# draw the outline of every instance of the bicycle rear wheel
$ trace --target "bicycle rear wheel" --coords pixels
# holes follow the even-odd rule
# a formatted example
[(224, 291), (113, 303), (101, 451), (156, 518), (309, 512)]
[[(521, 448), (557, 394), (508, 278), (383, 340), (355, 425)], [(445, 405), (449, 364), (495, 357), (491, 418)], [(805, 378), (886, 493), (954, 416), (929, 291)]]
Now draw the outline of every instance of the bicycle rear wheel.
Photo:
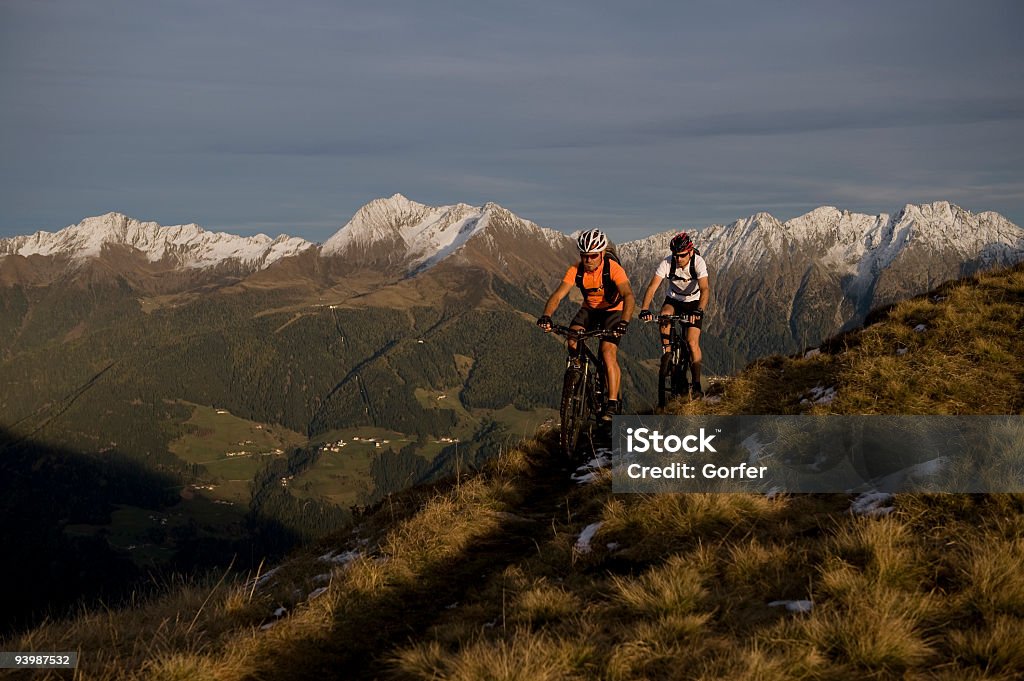
[(587, 383), (584, 371), (571, 368), (565, 371), (560, 412), (561, 422), (560, 443), (563, 454), (570, 459), (574, 455), (580, 431), (589, 415), (589, 408), (587, 394)]
[(689, 354), (687, 350), (683, 349), (679, 351), (679, 358), (675, 364), (675, 371), (672, 378), (673, 395), (687, 395), (690, 388), (690, 377), (691, 367)]

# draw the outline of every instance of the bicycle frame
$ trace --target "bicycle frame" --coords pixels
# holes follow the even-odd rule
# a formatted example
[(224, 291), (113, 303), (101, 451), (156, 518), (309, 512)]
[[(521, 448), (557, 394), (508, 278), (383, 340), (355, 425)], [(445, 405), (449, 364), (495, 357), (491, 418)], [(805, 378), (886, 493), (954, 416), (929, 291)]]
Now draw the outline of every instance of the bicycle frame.
[(669, 352), (662, 354), (658, 385), (659, 390), (658, 407), (664, 407), (670, 398), (689, 393), (692, 383), (692, 367), (690, 350), (684, 330), (693, 326), (694, 315), (690, 314), (660, 315), (656, 318), (659, 324), (669, 323), (670, 327)]

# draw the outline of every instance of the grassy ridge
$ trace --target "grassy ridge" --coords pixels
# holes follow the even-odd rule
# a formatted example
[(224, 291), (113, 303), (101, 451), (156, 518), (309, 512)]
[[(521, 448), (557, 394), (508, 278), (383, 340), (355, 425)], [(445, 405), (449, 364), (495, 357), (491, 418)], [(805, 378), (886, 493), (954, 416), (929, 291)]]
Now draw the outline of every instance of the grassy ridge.
[[(577, 486), (551, 463), (556, 433), (542, 430), (535, 441), (500, 455), (481, 473), (390, 497), (347, 530), (268, 575), (233, 582), (218, 575), (177, 586), (133, 609), (85, 613), (75, 620), (49, 624), (0, 645), (5, 650), (81, 650), (81, 678), (128, 679), (364, 678), (439, 679), (844, 679), (848, 678), (1011, 679), (1024, 675), (1024, 495), (900, 495), (891, 514), (880, 518), (851, 514), (847, 495), (613, 495), (607, 470), (591, 485)], [(719, 388), (710, 400), (673, 406), (689, 413), (1022, 413), (1024, 267), (962, 281), (879, 314), (866, 330), (831, 340), (809, 356), (764, 359)], [(812, 401), (818, 387), (836, 389), (831, 403)], [(597, 523), (589, 549), (578, 543), (582, 530)], [(332, 560), (350, 550), (351, 561)]]
[[(835, 337), (801, 357), (771, 357), (757, 361), (717, 391), (720, 401), (674, 405), (680, 413), (753, 414), (1022, 414), (1024, 407), (1024, 266), (997, 273), (980, 274), (969, 279), (948, 283), (930, 293), (872, 313), (864, 330)], [(828, 404), (815, 404), (812, 392), (815, 387), (836, 389), (835, 397)]]

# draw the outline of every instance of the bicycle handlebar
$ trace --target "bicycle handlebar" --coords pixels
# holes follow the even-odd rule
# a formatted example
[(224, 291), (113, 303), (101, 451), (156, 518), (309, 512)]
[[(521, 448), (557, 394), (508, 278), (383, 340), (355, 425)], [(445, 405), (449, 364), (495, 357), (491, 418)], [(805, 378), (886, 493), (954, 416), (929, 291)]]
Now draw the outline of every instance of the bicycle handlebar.
[(649, 320), (645, 321), (645, 323), (651, 323), (658, 322), (659, 324), (675, 322), (679, 322), (687, 324), (693, 324), (694, 320), (698, 318), (697, 314), (690, 313), (688, 314), (659, 315), (654, 316)]
[(552, 325), (550, 330), (554, 333), (573, 340), (582, 340), (593, 337), (610, 338), (615, 338), (616, 336), (612, 331), (605, 329), (595, 329), (590, 331), (578, 330), (569, 327), (558, 325)]

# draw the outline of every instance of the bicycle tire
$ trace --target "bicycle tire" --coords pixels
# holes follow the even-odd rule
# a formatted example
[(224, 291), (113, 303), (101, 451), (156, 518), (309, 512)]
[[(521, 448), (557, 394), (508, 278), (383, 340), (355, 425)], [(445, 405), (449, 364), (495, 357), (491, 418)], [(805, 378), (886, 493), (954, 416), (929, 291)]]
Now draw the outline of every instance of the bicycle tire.
[(688, 395), (690, 387), (691, 367), (689, 352), (683, 349), (679, 349), (679, 357), (675, 363), (675, 372), (672, 379), (673, 394), (677, 396), (682, 395)]
[(587, 424), (591, 414), (595, 413), (594, 404), (596, 392), (595, 379), (595, 368), (591, 365), (587, 371), (585, 368), (585, 375), (582, 384), (578, 386), (577, 391), (578, 419), (581, 425), (580, 430)]
[(589, 413), (600, 413), (604, 408), (607, 401), (607, 388), (604, 377), (605, 373), (605, 368), (603, 364), (598, 364), (594, 369), (589, 378), (587, 391), (585, 393), (589, 398), (588, 403)]
[(586, 385), (586, 380), (583, 370), (570, 368), (564, 374), (562, 397), (560, 412), (561, 424), (560, 443), (563, 454), (571, 459), (575, 451), (579, 435), (587, 414)]
[(673, 384), (675, 373), (675, 365), (673, 356), (674, 352), (663, 352), (661, 360), (658, 382), (658, 407), (664, 408), (673, 395)]

